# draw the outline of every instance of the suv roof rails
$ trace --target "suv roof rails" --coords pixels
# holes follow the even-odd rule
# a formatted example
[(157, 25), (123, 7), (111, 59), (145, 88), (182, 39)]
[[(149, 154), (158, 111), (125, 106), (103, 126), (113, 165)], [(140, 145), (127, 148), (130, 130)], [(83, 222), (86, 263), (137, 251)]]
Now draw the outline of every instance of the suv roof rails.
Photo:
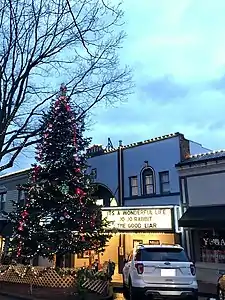
[(137, 245), (136, 244), (136, 249), (141, 248), (146, 246), (147, 247), (155, 247), (166, 246), (170, 247), (169, 246), (173, 247), (177, 247), (181, 248), (183, 247), (179, 244), (165, 243), (161, 243), (158, 245), (151, 245), (142, 243)]
[(166, 246), (170, 246), (183, 247), (179, 244), (165, 243), (164, 243), (162, 243), (159, 245)]

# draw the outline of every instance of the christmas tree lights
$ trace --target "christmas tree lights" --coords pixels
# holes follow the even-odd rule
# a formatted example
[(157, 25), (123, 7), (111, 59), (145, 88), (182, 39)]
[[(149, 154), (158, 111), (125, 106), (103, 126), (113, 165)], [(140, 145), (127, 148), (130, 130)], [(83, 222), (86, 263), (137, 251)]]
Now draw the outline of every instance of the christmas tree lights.
[(88, 250), (102, 251), (110, 236), (107, 233), (107, 221), (102, 219), (101, 210), (92, 196), (93, 189), (91, 176), (87, 174), (87, 166), (85, 149), (88, 147), (91, 139), (83, 137), (85, 128), (84, 117), (77, 121), (75, 112), (72, 108), (66, 95), (66, 87), (62, 85), (57, 99), (51, 106), (49, 111), (43, 118), (42, 124), (41, 141), (37, 146), (37, 163), (33, 167), (28, 184), (18, 187), (26, 192), (26, 203), (24, 207), (17, 205), (17, 209), (10, 215), (14, 230), (11, 246), (13, 251), (14, 257), (31, 259), (36, 256), (40, 256), (45, 257), (51, 260), (55, 255), (62, 256), (68, 253), (79, 253)]

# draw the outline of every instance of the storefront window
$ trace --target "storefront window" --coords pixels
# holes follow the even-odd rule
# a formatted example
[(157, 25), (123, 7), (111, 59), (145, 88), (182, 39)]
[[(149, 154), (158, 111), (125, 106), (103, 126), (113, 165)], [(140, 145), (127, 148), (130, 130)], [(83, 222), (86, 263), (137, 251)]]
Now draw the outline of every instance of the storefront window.
[(219, 263), (225, 263), (225, 231), (219, 231), (215, 232), (211, 231), (202, 231), (204, 232), (200, 232), (200, 259), (202, 262)]

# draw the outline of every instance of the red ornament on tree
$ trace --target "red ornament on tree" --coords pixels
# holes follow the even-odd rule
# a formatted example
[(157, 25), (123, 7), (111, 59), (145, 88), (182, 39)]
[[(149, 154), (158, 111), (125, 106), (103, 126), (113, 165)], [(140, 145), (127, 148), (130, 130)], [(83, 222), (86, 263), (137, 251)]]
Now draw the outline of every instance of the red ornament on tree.
[(18, 229), (19, 231), (23, 231), (24, 227), (24, 222), (23, 221), (19, 221), (19, 225)]
[(75, 194), (80, 195), (81, 195), (83, 191), (79, 188), (76, 188), (75, 190)]
[(22, 218), (24, 219), (29, 215), (27, 211), (25, 209), (21, 214)]
[(71, 111), (71, 109), (69, 105), (67, 103), (66, 105), (66, 109), (67, 111)]
[(75, 194), (82, 196), (85, 196), (86, 194), (82, 189), (78, 188), (75, 189)]

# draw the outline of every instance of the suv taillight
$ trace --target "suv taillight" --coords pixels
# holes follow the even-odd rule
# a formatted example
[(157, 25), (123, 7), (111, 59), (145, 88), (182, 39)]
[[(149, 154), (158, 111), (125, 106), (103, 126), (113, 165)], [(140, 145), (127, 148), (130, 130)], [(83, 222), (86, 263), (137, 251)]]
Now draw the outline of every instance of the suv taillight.
[(194, 277), (196, 273), (196, 269), (194, 264), (191, 264), (190, 267), (191, 273)]
[(137, 263), (136, 262), (135, 267), (137, 270), (138, 275), (139, 274), (143, 274), (144, 270), (144, 265), (141, 263)]

